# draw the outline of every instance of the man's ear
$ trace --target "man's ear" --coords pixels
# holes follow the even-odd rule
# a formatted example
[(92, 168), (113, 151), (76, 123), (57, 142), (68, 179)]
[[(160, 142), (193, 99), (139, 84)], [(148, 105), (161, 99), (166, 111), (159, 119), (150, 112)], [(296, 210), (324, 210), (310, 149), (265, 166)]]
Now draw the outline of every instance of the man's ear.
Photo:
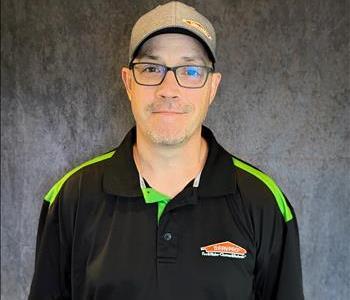
[(216, 72), (212, 74), (211, 86), (210, 95), (210, 100), (209, 104), (211, 104), (213, 101), (217, 92), (217, 90), (221, 81), (222, 76), (221, 73)]
[(126, 91), (128, 95), (129, 100), (131, 100), (131, 92), (132, 74), (130, 69), (126, 67), (123, 67), (121, 71), (122, 78)]

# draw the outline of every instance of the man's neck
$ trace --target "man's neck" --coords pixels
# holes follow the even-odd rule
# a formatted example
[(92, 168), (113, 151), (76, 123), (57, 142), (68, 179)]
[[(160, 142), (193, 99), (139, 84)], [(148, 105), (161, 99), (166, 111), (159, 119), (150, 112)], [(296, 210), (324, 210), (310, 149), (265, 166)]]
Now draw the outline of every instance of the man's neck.
[(139, 132), (137, 132), (136, 144), (134, 145), (133, 152), (134, 160), (139, 172), (149, 183), (153, 187), (162, 192), (171, 196), (175, 196), (191, 180), (202, 170), (206, 160), (208, 149), (207, 143), (201, 136), (201, 128), (188, 140), (180, 145), (161, 145), (153, 143)]

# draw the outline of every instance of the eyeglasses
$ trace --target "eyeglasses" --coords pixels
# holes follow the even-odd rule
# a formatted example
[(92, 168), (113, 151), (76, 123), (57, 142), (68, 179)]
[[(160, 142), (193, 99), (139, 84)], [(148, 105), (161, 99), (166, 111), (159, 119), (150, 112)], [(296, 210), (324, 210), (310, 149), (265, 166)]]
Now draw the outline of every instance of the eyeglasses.
[(208, 78), (209, 73), (215, 72), (213, 68), (207, 66), (185, 65), (178, 66), (174, 67), (169, 67), (164, 65), (152, 63), (131, 63), (129, 67), (133, 71), (133, 75), (136, 82), (141, 85), (148, 86), (155, 86), (160, 85), (163, 81), (168, 71), (173, 71), (178, 84), (182, 87), (187, 88), (202, 88), (205, 84)]

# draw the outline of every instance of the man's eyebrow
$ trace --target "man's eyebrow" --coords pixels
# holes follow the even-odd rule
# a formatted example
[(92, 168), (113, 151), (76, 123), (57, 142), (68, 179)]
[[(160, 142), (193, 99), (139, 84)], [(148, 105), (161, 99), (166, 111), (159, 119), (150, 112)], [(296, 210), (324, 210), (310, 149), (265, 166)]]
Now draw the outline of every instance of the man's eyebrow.
[(204, 57), (200, 56), (185, 56), (180, 58), (186, 62), (196, 62), (200, 61), (201, 62), (205, 65), (207, 64), (207, 60)]
[[(181, 59), (182, 60), (187, 63), (196, 62), (200, 62), (204, 64), (205, 65), (208, 63), (206, 59), (204, 57), (200, 56), (182, 56)], [(161, 60), (161, 57), (147, 53), (141, 53), (138, 57), (139, 60), (144, 59), (148, 59), (157, 61)]]
[(138, 56), (136, 57), (140, 60), (146, 58), (152, 60), (160, 60), (160, 56), (159, 58), (158, 56), (147, 53), (142, 53)]

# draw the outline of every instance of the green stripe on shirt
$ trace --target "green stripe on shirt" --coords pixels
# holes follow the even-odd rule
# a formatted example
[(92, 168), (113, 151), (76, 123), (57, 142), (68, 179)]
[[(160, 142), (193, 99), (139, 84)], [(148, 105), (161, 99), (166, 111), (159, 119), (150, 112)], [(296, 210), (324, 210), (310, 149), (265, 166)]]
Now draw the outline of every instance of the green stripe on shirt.
[(233, 160), (234, 165), (239, 168), (246, 171), (259, 179), (270, 189), (274, 196), (280, 210), (284, 218), (285, 222), (287, 222), (293, 219), (293, 216), (291, 211), (282, 192), (274, 181), (274, 180), (264, 173), (242, 161), (234, 157)]
[(61, 189), (63, 185), (69, 178), (71, 176), (79, 170), (84, 167), (95, 163), (109, 158), (112, 157), (115, 152), (115, 150), (110, 152), (109, 152), (99, 156), (95, 157), (92, 159), (87, 161), (76, 167), (70, 171), (54, 184), (47, 194), (44, 196), (44, 200), (48, 201), (50, 205), (53, 203)]

